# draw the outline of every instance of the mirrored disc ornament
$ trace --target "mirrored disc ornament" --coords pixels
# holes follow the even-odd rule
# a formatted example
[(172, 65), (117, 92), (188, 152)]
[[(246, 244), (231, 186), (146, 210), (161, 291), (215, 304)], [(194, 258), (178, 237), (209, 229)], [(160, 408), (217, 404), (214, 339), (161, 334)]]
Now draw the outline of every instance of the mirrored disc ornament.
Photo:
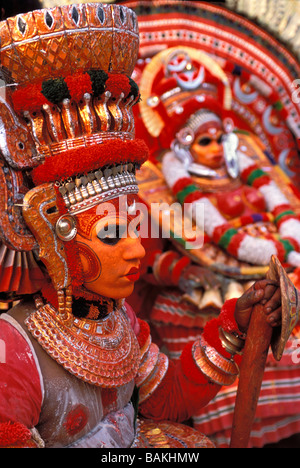
[(59, 219), (56, 224), (56, 233), (59, 238), (64, 241), (68, 241), (73, 240), (77, 233), (76, 223), (75, 220), (72, 216), (68, 215), (64, 215), (59, 218)]

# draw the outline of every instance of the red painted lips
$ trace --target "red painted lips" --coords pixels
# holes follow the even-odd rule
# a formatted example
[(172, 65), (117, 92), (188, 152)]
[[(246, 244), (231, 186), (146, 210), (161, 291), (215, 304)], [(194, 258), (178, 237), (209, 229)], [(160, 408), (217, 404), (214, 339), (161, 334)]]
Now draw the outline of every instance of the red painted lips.
[(138, 280), (140, 276), (140, 269), (134, 267), (125, 275), (130, 281), (134, 282)]

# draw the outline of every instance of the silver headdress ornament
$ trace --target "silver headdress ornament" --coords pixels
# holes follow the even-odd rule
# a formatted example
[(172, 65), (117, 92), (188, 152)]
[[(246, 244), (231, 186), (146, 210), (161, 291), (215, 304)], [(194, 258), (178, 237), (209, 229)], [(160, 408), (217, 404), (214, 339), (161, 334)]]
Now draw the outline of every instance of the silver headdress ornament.
[(239, 175), (239, 170), (237, 153), (238, 143), (238, 138), (236, 134), (232, 132), (232, 126), (222, 122), (222, 121), (218, 115), (206, 109), (201, 109), (189, 118), (184, 128), (183, 128), (176, 134), (176, 138), (172, 143), (172, 149), (177, 157), (184, 165), (187, 170), (192, 174), (204, 177), (214, 177), (217, 175), (216, 171), (194, 162), (190, 149), (195, 140), (195, 135), (200, 127), (209, 122), (215, 122), (221, 124), (225, 130), (225, 134), (223, 135), (222, 142), (226, 167), (228, 174), (231, 178), (236, 179)]
[(192, 130), (193, 130), (194, 134), (196, 134), (198, 129), (203, 125), (209, 122), (216, 122), (222, 125), (222, 120), (214, 113), (210, 111), (205, 109), (201, 109), (190, 117), (185, 126)]

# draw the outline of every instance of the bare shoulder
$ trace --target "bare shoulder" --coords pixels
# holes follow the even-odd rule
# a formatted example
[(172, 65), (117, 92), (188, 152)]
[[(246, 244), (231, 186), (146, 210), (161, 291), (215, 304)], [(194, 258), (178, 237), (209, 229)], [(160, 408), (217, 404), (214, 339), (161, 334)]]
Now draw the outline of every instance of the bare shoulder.
[(27, 317), (35, 310), (36, 310), (35, 305), (33, 300), (29, 299), (30, 300), (23, 300), (21, 301), (7, 312), (7, 314), (16, 320), (23, 328), (25, 327), (24, 323)]

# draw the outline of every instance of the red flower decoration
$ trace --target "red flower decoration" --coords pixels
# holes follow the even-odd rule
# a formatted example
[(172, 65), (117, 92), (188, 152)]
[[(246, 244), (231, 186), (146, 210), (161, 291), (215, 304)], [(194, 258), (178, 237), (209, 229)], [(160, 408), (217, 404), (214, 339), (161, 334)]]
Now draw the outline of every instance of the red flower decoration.
[(131, 86), (128, 77), (124, 75), (120, 74), (109, 74), (109, 78), (106, 82), (106, 90), (107, 90), (111, 93), (113, 98), (118, 98), (123, 91), (125, 97), (127, 97), (131, 90)]
[(6, 422), (4, 423), (0, 423), (0, 447), (25, 447), (28, 442), (29, 444), (31, 437), (31, 433), (29, 429), (21, 423)]
[(65, 78), (65, 81), (67, 85), (72, 99), (76, 101), (76, 102), (80, 101), (85, 93), (87, 93), (92, 94), (93, 90), (92, 88), (92, 84), (90, 76), (88, 73), (77, 73), (77, 74), (69, 76)]
[(12, 98), (13, 103), (15, 111), (20, 113), (24, 111), (34, 112), (39, 109), (45, 104), (52, 105), (41, 92), (42, 86), (41, 88), (41, 83), (35, 83), (27, 86), (23, 88), (18, 89), (13, 93)]
[(46, 158), (44, 163), (33, 170), (32, 176), (34, 181), (37, 185), (48, 182), (55, 182), (56, 180), (65, 179), (74, 175), (91, 171), (107, 165), (118, 163), (118, 164), (130, 162), (141, 164), (147, 160), (149, 153), (148, 146), (141, 140), (131, 140), (123, 141), (119, 139), (114, 139), (102, 143), (101, 145), (94, 145), (72, 149), (56, 156)]

